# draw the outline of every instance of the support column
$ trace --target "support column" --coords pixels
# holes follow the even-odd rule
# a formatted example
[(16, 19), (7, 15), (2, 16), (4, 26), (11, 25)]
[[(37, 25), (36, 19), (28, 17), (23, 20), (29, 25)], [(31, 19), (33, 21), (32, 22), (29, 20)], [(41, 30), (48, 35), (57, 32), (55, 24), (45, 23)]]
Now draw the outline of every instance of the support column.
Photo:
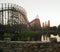
[(3, 3), (2, 6), (2, 24), (4, 24), (3, 15)]

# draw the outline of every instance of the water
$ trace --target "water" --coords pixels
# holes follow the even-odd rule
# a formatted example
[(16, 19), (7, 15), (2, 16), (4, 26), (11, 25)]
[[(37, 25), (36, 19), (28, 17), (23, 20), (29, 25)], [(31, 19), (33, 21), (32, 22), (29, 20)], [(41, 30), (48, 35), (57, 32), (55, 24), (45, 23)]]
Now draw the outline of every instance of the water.
[(59, 43), (60, 40), (60, 36), (57, 34), (55, 37), (52, 33), (51, 36), (52, 38), (56, 38)]
[(59, 43), (60, 41), (60, 36), (58, 34), (56, 35), (51, 34), (50, 36), (46, 34), (47, 35), (42, 35), (41, 37), (41, 41), (45, 42), (46, 40), (46, 42), (51, 40), (49, 39), (51, 38), (56, 38)]

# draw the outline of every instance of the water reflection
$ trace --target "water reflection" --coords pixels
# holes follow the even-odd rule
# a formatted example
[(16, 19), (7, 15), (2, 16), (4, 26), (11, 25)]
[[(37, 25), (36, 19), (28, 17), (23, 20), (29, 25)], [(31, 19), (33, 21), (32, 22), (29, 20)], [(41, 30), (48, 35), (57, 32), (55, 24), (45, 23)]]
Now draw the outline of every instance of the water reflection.
[(60, 36), (58, 34), (54, 36), (55, 35), (51, 34), (51, 38), (56, 38), (58, 42), (59, 40), (60, 42)]
[(51, 40), (49, 39), (51, 38), (56, 38), (59, 43), (60, 39), (60, 36), (58, 34), (56, 35), (51, 34), (50, 37), (47, 33), (46, 35), (42, 35), (41, 37), (41, 41), (45, 42), (46, 40), (46, 42)]
[(50, 35), (49, 37), (46, 33), (46, 35), (42, 35), (41, 40), (42, 41), (49, 41), (50, 37)]

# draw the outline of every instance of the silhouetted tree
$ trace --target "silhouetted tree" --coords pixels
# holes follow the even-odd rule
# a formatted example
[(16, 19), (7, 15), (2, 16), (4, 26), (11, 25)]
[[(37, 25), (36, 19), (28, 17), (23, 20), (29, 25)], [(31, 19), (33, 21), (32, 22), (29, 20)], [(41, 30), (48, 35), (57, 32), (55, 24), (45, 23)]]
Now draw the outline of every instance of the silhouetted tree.
[(60, 24), (57, 29), (57, 33), (59, 34), (60, 37)]
[(3, 37), (5, 30), (5, 29), (4, 25), (0, 24), (0, 40), (1, 40), (5, 37)]

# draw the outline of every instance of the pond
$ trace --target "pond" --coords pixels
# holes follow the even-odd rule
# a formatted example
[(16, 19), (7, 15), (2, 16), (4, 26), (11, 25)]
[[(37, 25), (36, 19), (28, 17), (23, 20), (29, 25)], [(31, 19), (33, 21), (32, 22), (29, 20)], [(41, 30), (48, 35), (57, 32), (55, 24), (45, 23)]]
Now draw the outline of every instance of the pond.
[(50, 38), (56, 38), (59, 43), (60, 40), (60, 36), (58, 34), (56, 35), (51, 34), (49, 37), (46, 33), (46, 35), (42, 35), (41, 37), (41, 41), (50, 41)]

